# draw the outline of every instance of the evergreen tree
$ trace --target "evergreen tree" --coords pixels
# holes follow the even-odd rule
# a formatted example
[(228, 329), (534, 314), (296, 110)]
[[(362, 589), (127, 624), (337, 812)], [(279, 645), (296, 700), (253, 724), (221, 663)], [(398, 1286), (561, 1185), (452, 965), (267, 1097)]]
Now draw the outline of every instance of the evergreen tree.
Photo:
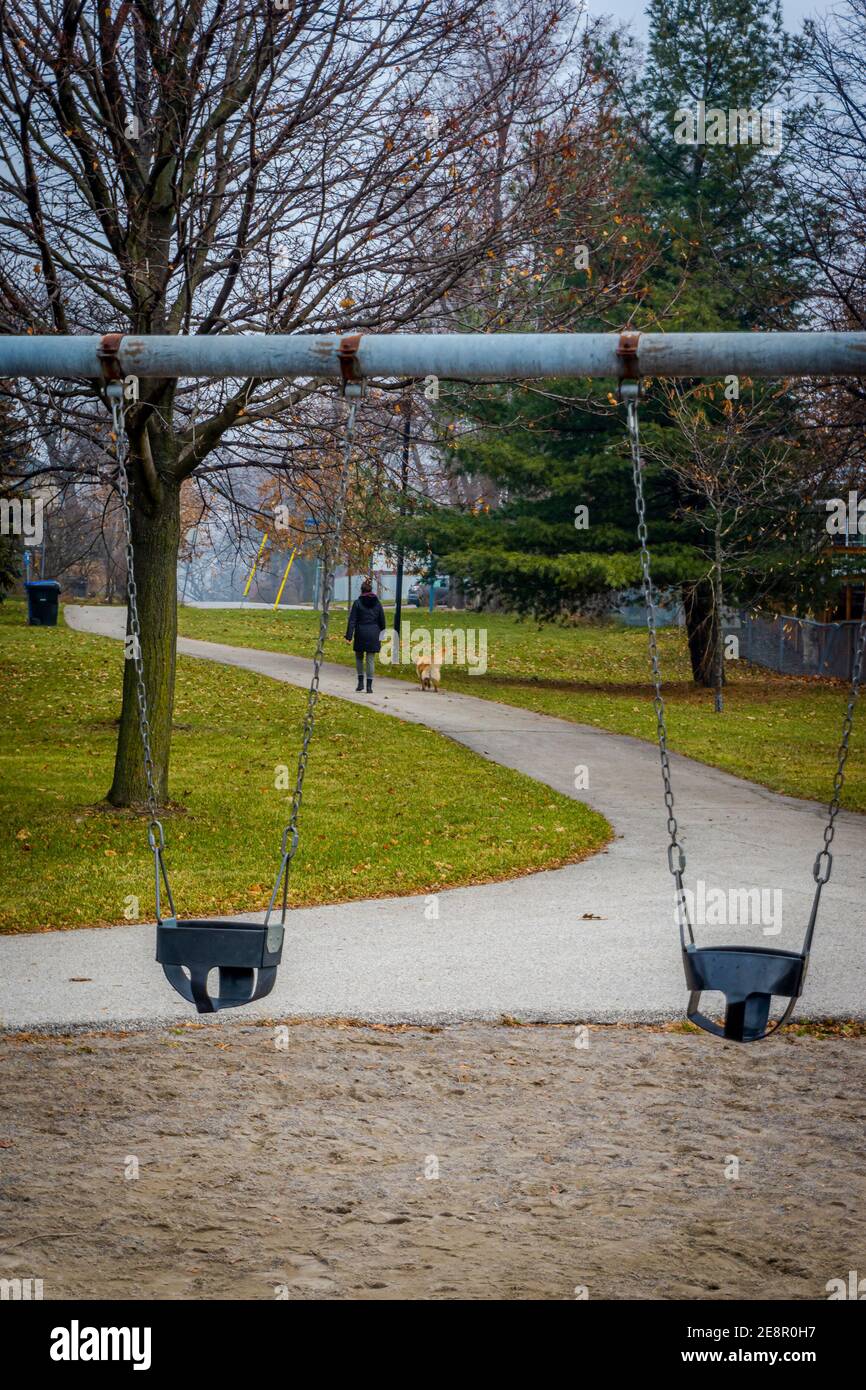
[[(716, 331), (796, 327), (807, 291), (786, 190), (787, 90), (798, 47), (783, 33), (777, 0), (711, 0), (697, 12), (684, 0), (651, 0), (648, 57), (644, 73), (637, 77), (629, 53), (615, 43), (597, 61), (619, 103), (618, 157), (638, 168), (638, 195), (644, 218), (637, 235), (656, 242), (656, 254), (620, 309), (620, 322), (649, 330)], [(436, 509), (413, 523), (414, 541), (440, 556), (440, 568), (466, 577), (479, 594), (541, 617), (556, 617), (640, 580), (631, 478), (622, 415), (607, 384), (545, 383), (541, 389), (497, 387), (448, 399), (449, 414), (464, 421), (449, 449), (454, 469), (491, 478), (499, 490), (500, 505), (487, 513)], [(644, 480), (656, 585), (682, 587), (695, 679), (711, 685), (717, 639), (715, 596), (698, 514), (701, 502), (678, 475), (650, 462)], [(728, 597), (745, 599), (783, 587), (784, 568), (774, 564), (772, 582), (767, 552), (756, 547), (752, 571), (741, 565), (726, 587)], [(654, 457), (665, 457), (665, 436), (676, 428), (662, 392), (641, 408)], [(573, 276), (608, 274), (627, 237), (614, 213), (600, 245), (591, 248), (589, 269)], [(796, 399), (776, 392), (773, 399), (773, 424), (780, 437), (796, 439)], [(681, 144), (687, 109), (695, 114), (694, 136), (713, 134), (714, 143)], [(581, 331), (604, 331), (616, 326), (599, 314), (572, 326)], [(728, 112), (764, 112), (765, 127), (745, 126)], [(726, 143), (715, 143), (719, 122), (710, 127), (706, 112), (724, 112)], [(768, 137), (770, 144), (727, 143), (727, 137), (748, 134)]]

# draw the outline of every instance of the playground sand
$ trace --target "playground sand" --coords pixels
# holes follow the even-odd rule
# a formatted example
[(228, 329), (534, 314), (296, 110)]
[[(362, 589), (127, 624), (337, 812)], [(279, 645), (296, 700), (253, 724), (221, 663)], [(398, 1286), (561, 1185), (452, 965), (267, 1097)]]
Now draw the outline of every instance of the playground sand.
[(466, 1025), (437, 1031), (302, 1023), (276, 1034), (271, 1026), (187, 1026), (150, 1033), (0, 1040), (0, 1278), (41, 1278), (45, 1298), (300, 1299), (572, 1299), (584, 1288), (591, 1299), (823, 1299), (828, 1280), (866, 1271), (866, 1133), (863, 1082), (866, 1039), (791, 1037), (745, 1048), (683, 1033), (593, 1026), (583, 1048), (573, 1028)]

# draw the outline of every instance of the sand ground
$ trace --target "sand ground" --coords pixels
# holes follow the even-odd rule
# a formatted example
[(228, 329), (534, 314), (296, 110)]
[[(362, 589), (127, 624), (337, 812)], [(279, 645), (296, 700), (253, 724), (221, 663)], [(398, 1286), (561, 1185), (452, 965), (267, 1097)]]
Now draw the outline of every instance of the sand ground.
[(826, 1299), (826, 1281), (866, 1267), (866, 1108), (863, 1084), (866, 1038), (790, 1037), (753, 1047), (717, 1044), (701, 1035), (627, 1027), (590, 1027), (582, 1040), (573, 1027), (464, 1025), (440, 1030), (301, 1023), (276, 1031), (272, 1025), (186, 1026), (142, 1033), (0, 1038), (0, 1277), (42, 1278), (45, 1298), (304, 1299), (572, 1299), (584, 1288), (591, 1299)]

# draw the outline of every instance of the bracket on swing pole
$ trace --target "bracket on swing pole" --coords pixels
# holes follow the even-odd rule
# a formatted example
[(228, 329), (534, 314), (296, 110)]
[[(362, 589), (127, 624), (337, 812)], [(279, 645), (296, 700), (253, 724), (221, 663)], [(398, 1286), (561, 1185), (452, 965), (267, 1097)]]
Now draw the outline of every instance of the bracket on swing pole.
[(618, 398), (622, 401), (639, 400), (642, 394), (641, 375), (638, 364), (638, 352), (641, 333), (635, 330), (624, 330), (620, 333), (616, 354), (620, 370), (617, 391)]
[(124, 374), (119, 358), (119, 349), (123, 334), (115, 332), (102, 335), (97, 352), (102, 372), (103, 384), (107, 385), (112, 382), (123, 382)]
[(364, 395), (366, 388), (366, 383), (360, 373), (357, 355), (360, 345), (362, 334), (358, 333), (344, 336), (341, 340), (337, 352), (341, 375), (341, 392), (344, 397), (357, 399)]
[(97, 349), (97, 358), (99, 362), (101, 374), (101, 385), (106, 398), (117, 397), (118, 391), (122, 400), (134, 402), (139, 400), (139, 384), (137, 376), (125, 374), (120, 358), (120, 348), (124, 335), (118, 332), (101, 335)]

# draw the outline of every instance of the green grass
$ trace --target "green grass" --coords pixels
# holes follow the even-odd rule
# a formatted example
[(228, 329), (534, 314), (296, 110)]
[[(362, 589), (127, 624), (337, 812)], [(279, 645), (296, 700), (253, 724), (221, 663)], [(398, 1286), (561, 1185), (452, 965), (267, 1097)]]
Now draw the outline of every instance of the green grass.
[[(715, 714), (711, 693), (693, 686), (684, 636), (677, 630), (665, 630), (659, 636), (671, 749), (792, 796), (828, 801), (847, 694), (842, 683), (780, 677), (744, 662), (728, 661), (724, 712)], [(480, 676), (449, 666), (443, 670), (443, 687), (649, 740), (655, 738), (655, 718), (650, 698), (646, 632), (613, 624), (585, 624), (574, 627), (538, 626), (506, 615), (420, 611), (403, 610), (413, 630), (422, 627), (486, 629), (488, 672)], [(318, 617), (307, 611), (181, 609), (181, 630), (186, 636), (303, 654), (312, 653)], [(850, 809), (866, 811), (866, 763), (862, 730), (866, 707), (861, 709), (851, 748), (843, 804)], [(352, 652), (343, 639), (345, 613), (336, 610), (326, 652), (327, 660), (352, 664)], [(415, 680), (412, 666), (381, 668), (381, 673)]]
[[(517, 773), (495, 766), (437, 733), (323, 696), (305, 789), (300, 850), (293, 864), (291, 902), (309, 904), (418, 892), (499, 879), (580, 859), (604, 846), (611, 832), (603, 817)], [(69, 630), (27, 627), (21, 602), (0, 604), (0, 658), (2, 749), (0, 864), (0, 932), (25, 932), (123, 921), (129, 895), (138, 895), (141, 920), (154, 916), (152, 873), (143, 817), (115, 811), (102, 800), (111, 780), (123, 657), (118, 642)], [(164, 818), (174, 898), (183, 915), (256, 910), (265, 906), (278, 860), (279, 837), (291, 796), (275, 789), (275, 768), (282, 763), (294, 779), (304, 701), (303, 692), (256, 675), (196, 660), (179, 658), (171, 784), (176, 804)]]

